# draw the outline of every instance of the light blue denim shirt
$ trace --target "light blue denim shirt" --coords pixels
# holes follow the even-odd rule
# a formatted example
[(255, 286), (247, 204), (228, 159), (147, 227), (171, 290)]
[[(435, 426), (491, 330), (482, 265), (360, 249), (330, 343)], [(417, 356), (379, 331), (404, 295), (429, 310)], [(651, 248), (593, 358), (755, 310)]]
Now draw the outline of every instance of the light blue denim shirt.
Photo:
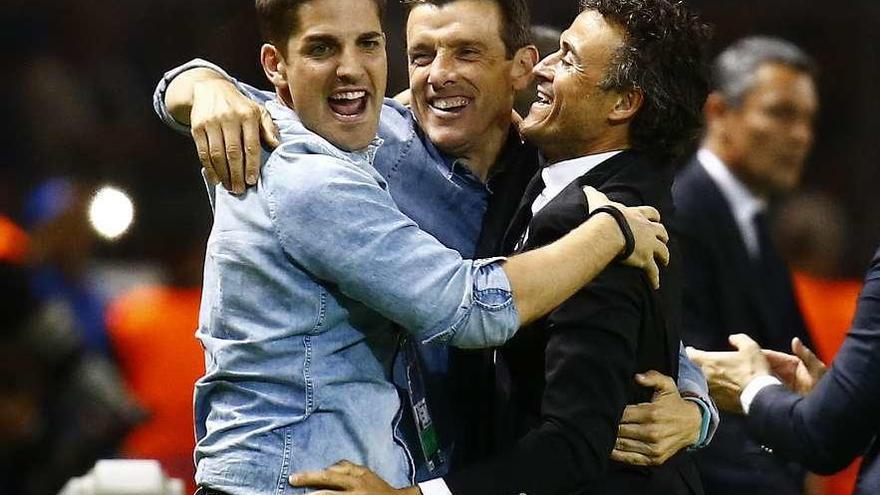
[[(379, 136), (384, 139), (383, 146), (376, 153), (375, 168), (386, 180), (389, 192), (403, 213), (414, 220), (424, 230), (432, 234), (445, 245), (458, 251), (464, 257), (473, 257), (490, 193), (486, 187), (459, 162), (440, 153), (419, 129), (411, 111), (392, 101), (387, 99), (380, 118)], [(718, 424), (717, 409), (709, 396), (707, 384), (700, 370), (688, 358), (681, 349), (678, 388), (701, 406), (704, 422), (700, 446), (709, 442)], [(235, 80), (219, 67), (204, 60), (195, 59), (166, 73), (154, 92), (154, 107), (166, 124), (185, 134), (189, 134), (189, 128), (178, 123), (168, 114), (164, 106), (164, 94), (168, 84), (177, 74), (195, 67), (212, 68), (236, 84), (243, 93), (258, 102), (265, 103), (274, 98), (274, 93), (259, 90)], [(447, 371), (446, 346), (438, 345), (421, 346), (420, 351), (425, 359), (424, 368), (435, 382), (441, 380)], [(453, 424), (445, 415), (442, 391), (429, 390), (429, 403), (434, 404), (434, 417), (442, 423)], [(414, 453), (419, 449), (417, 440), (409, 438)], [(451, 446), (445, 438), (440, 439), (448, 453)], [(415, 463), (423, 465), (425, 460), (417, 454)], [(428, 478), (445, 472), (427, 473)]]
[(344, 152), (304, 128), (292, 110), (274, 101), (266, 106), (280, 129), (282, 145), (265, 158), (259, 183), (242, 196), (233, 196), (218, 186), (214, 192), (215, 220), (207, 248), (203, 296), (197, 334), (206, 352), (206, 375), (196, 383), (197, 483), (232, 494), (296, 493), (285, 481), (293, 472), (323, 468), (343, 458), (369, 466), (395, 487), (412, 483), (412, 458), (394, 433), (400, 409), (398, 394), (388, 377), (397, 341), (395, 322), (423, 343), (435, 342), (467, 347), (498, 346), (512, 336), (519, 324), (507, 277), (496, 260), (468, 261), (424, 232), (399, 211), (372, 163), (379, 141), (360, 152)]

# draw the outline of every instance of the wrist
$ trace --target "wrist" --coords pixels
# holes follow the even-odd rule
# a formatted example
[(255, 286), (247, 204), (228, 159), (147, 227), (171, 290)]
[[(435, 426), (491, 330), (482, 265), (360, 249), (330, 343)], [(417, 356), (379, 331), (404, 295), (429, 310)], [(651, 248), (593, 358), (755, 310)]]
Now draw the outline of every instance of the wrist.
[(707, 436), (709, 419), (706, 410), (699, 399), (685, 397), (683, 399), (687, 405), (688, 412), (686, 418), (689, 433), (685, 446), (692, 449), (699, 448)]
[(769, 386), (781, 384), (781, 381), (775, 377), (769, 374), (761, 374), (754, 377), (745, 384), (740, 393), (740, 402), (744, 413), (748, 415), (752, 402), (760, 391)]
[(621, 261), (630, 257), (635, 249), (635, 238), (627, 220), (623, 212), (617, 207), (610, 205), (604, 205), (594, 209), (590, 213), (591, 218), (599, 218), (606, 223), (610, 221), (613, 229), (618, 233), (613, 236), (619, 249), (615, 251), (617, 254), (614, 261)]

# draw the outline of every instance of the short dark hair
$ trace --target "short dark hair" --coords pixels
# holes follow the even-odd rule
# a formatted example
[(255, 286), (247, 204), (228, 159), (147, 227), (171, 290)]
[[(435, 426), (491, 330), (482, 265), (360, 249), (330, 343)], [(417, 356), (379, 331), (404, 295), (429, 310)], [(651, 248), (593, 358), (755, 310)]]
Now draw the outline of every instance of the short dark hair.
[[(314, 0), (255, 0), (256, 13), (259, 30), (263, 40), (274, 45), (283, 51), (290, 36), (299, 30), (299, 20), (298, 15), (300, 6)], [(384, 27), (387, 7), (387, 0), (373, 0), (378, 10), (380, 21)]]
[(640, 88), (644, 95), (643, 105), (630, 124), (630, 143), (633, 149), (645, 152), (666, 163), (677, 159), (690, 150), (691, 146), (699, 137), (703, 122), (702, 108), (709, 91), (709, 76), (707, 51), (712, 29), (688, 10), (682, 1), (668, 0), (581, 0), (581, 9), (597, 11), (608, 22), (622, 27), (625, 32), (624, 43), (612, 57), (601, 85), (603, 89), (621, 89)]
[[(518, 50), (532, 43), (531, 32), (530, 12), (526, 0), (482, 0), (497, 4), (502, 14), (502, 23), (500, 35), (505, 47), (507, 57), (511, 59)], [(443, 6), (461, 0), (400, 0), (406, 8), (408, 13), (414, 8), (421, 5)]]
[(818, 72), (815, 62), (811, 57), (794, 44), (779, 38), (764, 36), (752, 36), (737, 41), (720, 53), (713, 64), (712, 73), (714, 87), (724, 98), (727, 103), (733, 106), (740, 106), (746, 94), (753, 88), (757, 71), (765, 64), (776, 63), (790, 67), (815, 79)]

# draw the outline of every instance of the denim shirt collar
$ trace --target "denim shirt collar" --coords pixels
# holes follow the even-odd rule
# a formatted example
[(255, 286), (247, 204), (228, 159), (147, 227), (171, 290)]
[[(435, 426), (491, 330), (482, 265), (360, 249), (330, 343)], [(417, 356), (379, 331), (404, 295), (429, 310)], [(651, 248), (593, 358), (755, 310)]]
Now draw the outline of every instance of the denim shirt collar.
[(320, 152), (360, 165), (372, 166), (377, 151), (383, 143), (383, 139), (375, 137), (368, 146), (362, 149), (353, 151), (346, 151), (339, 148), (324, 138), (305, 127), (297, 113), (277, 98), (267, 102), (266, 107), (278, 127), (282, 137), (303, 141), (308, 145), (317, 146)]

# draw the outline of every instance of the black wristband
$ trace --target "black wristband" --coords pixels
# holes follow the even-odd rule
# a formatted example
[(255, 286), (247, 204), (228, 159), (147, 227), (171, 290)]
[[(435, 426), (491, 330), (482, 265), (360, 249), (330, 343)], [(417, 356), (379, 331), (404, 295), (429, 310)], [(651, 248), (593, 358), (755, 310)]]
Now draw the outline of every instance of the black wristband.
[(621, 210), (611, 205), (606, 205), (595, 208), (590, 214), (591, 217), (599, 213), (607, 213), (615, 220), (624, 238), (625, 244), (623, 251), (616, 257), (614, 261), (622, 261), (628, 259), (633, 253), (635, 249), (635, 238), (630, 226)]

